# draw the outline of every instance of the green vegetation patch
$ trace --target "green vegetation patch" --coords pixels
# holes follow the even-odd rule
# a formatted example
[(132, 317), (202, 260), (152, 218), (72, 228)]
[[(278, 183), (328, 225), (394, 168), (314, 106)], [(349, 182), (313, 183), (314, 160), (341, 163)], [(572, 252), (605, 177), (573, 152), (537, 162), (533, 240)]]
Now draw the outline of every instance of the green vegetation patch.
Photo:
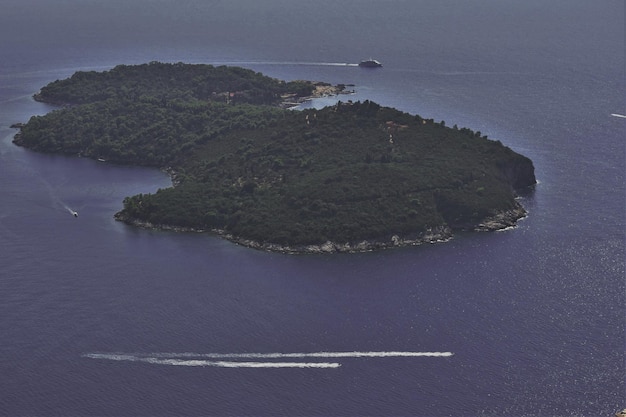
[(112, 162), (172, 168), (177, 186), (127, 198), (118, 217), (129, 222), (141, 221), (155, 225), (220, 231), (257, 242), (294, 245), (388, 240), (392, 235), (412, 236), (437, 227), (468, 229), (499, 213), (519, 208), (513, 189), (535, 184), (533, 162), (499, 143), (468, 129), (453, 128), (368, 101), (342, 103), (319, 110), (291, 111), (278, 107), (283, 98), (309, 96), (316, 85), (305, 81), (285, 83), (242, 68), (153, 63), (139, 66), (119, 66), (105, 73), (78, 73), (68, 79), (48, 84), (36, 97), (42, 101), (70, 105), (45, 115), (32, 117), (16, 137), (16, 143), (42, 152), (60, 152), (104, 159)]

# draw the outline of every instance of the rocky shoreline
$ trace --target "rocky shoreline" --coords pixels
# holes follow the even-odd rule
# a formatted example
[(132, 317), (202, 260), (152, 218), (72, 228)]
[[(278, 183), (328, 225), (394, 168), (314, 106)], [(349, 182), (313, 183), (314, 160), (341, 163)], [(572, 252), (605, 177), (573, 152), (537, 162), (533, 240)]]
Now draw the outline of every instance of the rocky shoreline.
[(411, 237), (401, 237), (395, 234), (387, 240), (365, 240), (358, 242), (351, 242), (341, 243), (328, 241), (322, 244), (302, 245), (286, 245), (264, 242), (259, 242), (230, 234), (221, 229), (213, 229), (209, 230), (160, 224), (156, 225), (146, 221), (126, 217), (119, 212), (114, 215), (115, 219), (129, 225), (146, 229), (181, 232), (202, 233), (211, 233), (239, 245), (258, 250), (288, 254), (320, 254), (368, 252), (396, 247), (415, 246), (427, 243), (435, 243), (449, 241), (453, 236), (451, 229), (444, 226), (437, 227)]
[[(148, 229), (180, 232), (209, 233), (219, 236), (236, 244), (258, 250), (288, 254), (320, 254), (369, 252), (386, 249), (444, 242), (451, 240), (454, 236), (453, 229), (447, 226), (437, 226), (411, 236), (392, 235), (387, 239), (365, 240), (358, 242), (348, 242), (342, 243), (328, 241), (322, 244), (302, 245), (286, 245), (264, 242), (259, 242), (230, 234), (221, 229), (213, 229), (209, 230), (160, 224), (156, 225), (149, 222), (127, 217), (120, 212), (114, 215), (116, 220), (132, 226)], [(520, 204), (518, 207), (498, 213), (485, 219), (477, 225), (467, 229), (463, 228), (458, 230), (470, 230), (484, 232), (508, 229), (516, 226), (518, 220), (526, 217), (527, 212)]]
[(319, 98), (337, 96), (341, 94), (353, 94), (355, 90), (346, 90), (346, 86), (354, 86), (352, 85), (339, 84), (334, 86), (330, 84), (322, 82), (318, 82), (314, 83), (315, 87), (311, 95), (302, 97), (293, 94), (282, 96), (282, 101), (278, 107), (285, 108), (294, 108), (308, 101)]
[[(484, 219), (476, 225), (455, 225), (453, 229), (446, 225), (431, 228), (426, 231), (417, 233), (411, 236), (390, 235), (388, 239), (364, 240), (357, 242), (347, 242), (343, 243), (328, 241), (322, 244), (300, 245), (286, 245), (274, 243), (260, 242), (231, 234), (222, 229), (203, 229), (162, 224), (156, 224), (127, 216), (120, 211), (114, 215), (115, 220), (120, 221), (128, 225), (145, 229), (180, 232), (185, 233), (209, 233), (220, 237), (242, 246), (258, 250), (287, 254), (321, 254), (344, 253), (358, 253), (410, 246), (447, 242), (454, 237), (453, 230), (460, 231), (489, 232), (505, 230), (516, 227), (518, 221), (526, 217), (528, 212), (517, 202), (517, 206), (511, 209), (499, 212)], [(170, 176), (173, 187), (179, 186), (179, 182), (176, 171), (170, 166), (162, 170)]]
[(496, 231), (511, 228), (516, 226), (518, 221), (526, 217), (528, 212), (518, 203), (518, 206), (512, 209), (500, 212), (483, 220), (483, 221), (473, 228), (473, 230), (478, 232), (489, 231)]

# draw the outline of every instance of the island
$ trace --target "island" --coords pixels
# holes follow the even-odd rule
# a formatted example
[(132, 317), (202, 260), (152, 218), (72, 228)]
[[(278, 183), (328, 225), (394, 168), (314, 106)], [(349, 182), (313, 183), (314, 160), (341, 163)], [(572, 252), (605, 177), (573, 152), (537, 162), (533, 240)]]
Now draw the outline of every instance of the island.
[(309, 81), (281, 81), (245, 68), (196, 64), (150, 62), (142, 65), (121, 65), (105, 72), (81, 71), (67, 79), (51, 82), (35, 95), (36, 100), (56, 105), (60, 108), (19, 125), (13, 143), (36, 151), (81, 156), (111, 163), (156, 167), (168, 171), (174, 186), (125, 198), (116, 219), (136, 226), (183, 231), (210, 232), (251, 248), (288, 253), (356, 252), (447, 240), (457, 231), (496, 230), (512, 226), (527, 213), (517, 200), (516, 192), (536, 183), (532, 160), (477, 132), (414, 115), (370, 101), (341, 101), (324, 109), (288, 110), (290, 106), (315, 96), (345, 93), (345, 86)]

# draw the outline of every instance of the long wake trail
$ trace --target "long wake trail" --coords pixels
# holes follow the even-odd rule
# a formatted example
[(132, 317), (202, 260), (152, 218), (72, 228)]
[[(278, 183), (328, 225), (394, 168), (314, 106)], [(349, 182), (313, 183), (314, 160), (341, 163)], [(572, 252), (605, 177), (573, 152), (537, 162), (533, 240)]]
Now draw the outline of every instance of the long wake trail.
[(120, 361), (139, 362), (158, 365), (201, 367), (248, 368), (338, 368), (342, 364), (337, 362), (283, 361), (287, 359), (291, 360), (304, 359), (329, 359), (366, 358), (386, 358), (449, 357), (453, 356), (453, 352), (416, 352), (386, 351), (364, 352), (355, 351), (351, 352), (272, 353), (193, 353), (189, 352), (179, 353), (160, 353), (138, 354), (116, 353), (90, 353), (82, 356), (87, 358)]
[(77, 212), (76, 211), (72, 209), (67, 205), (63, 203), (62, 202), (63, 207), (71, 214), (73, 215)]
[(152, 356), (145, 357), (125, 354), (94, 354), (85, 354), (84, 357), (95, 359), (103, 359), (117, 361), (121, 361), (140, 362), (159, 365), (199, 367), (214, 367), (237, 368), (336, 368), (341, 365), (338, 363), (314, 362), (310, 363), (304, 362), (265, 362), (235, 361), (216, 361), (196, 359), (161, 358)]
[(351, 67), (358, 67), (358, 64), (354, 63), (328, 62), (317, 62), (295, 61), (219, 61), (217, 62), (212, 62), (213, 65), (282, 65), (305, 66), (328, 66)]
[(51, 200), (53, 207), (57, 208), (60, 206), (62, 207), (72, 215), (76, 216), (76, 211), (69, 207), (69, 205), (62, 201), (58, 194), (57, 190), (41, 175), (35, 174), (40, 182), (46, 189)]
[(150, 356), (161, 357), (193, 357), (217, 359), (271, 359), (294, 358), (378, 358), (401, 357), (445, 357), (452, 356), (453, 352), (417, 352), (395, 351), (354, 351), (352, 352), (322, 352), (300, 353), (204, 353), (156, 353), (150, 354)]

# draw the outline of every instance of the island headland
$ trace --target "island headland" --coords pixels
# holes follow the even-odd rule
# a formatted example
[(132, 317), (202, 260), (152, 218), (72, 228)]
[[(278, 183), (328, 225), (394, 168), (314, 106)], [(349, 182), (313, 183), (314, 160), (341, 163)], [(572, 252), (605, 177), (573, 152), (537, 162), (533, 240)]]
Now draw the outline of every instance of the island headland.
[(295, 111), (285, 109), (312, 97), (344, 93), (346, 86), (306, 81), (281, 81), (244, 68), (195, 64), (153, 62), (141, 65), (121, 65), (104, 72), (78, 72), (68, 79), (51, 82), (35, 95), (36, 100), (60, 106), (59, 110), (13, 125), (20, 130), (13, 143), (37, 151), (82, 156), (114, 163), (158, 167), (169, 172), (174, 186), (151, 193), (126, 197), (116, 219), (135, 226), (184, 231), (212, 232), (244, 246), (288, 253), (356, 252), (447, 240), (457, 231), (502, 229), (513, 226), (526, 212), (516, 199), (516, 191), (536, 184), (532, 160), (477, 132), (413, 115), (366, 100), (362, 102), (342, 101), (326, 108)]

